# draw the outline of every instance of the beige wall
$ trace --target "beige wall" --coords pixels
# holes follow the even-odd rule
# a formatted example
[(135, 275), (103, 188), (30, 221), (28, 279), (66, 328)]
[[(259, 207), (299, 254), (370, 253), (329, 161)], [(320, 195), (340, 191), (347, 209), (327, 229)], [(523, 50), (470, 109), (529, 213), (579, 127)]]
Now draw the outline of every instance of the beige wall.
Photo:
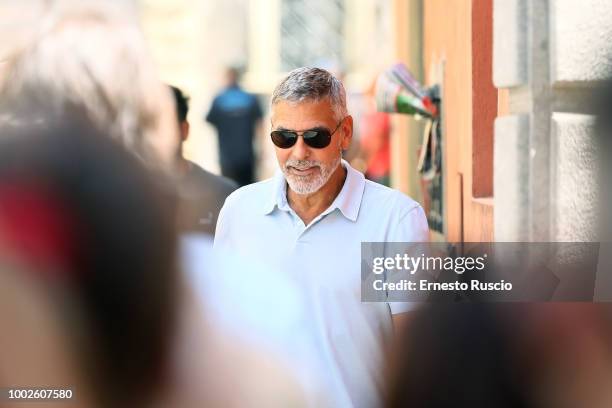
[[(227, 63), (246, 62), (249, 68), (244, 77), (243, 84), (247, 90), (264, 96), (269, 95), (284, 73), (280, 72), (280, 14), (281, 0), (229, 0), (221, 2), (200, 0), (139, 0), (142, 23), (160, 71), (162, 79), (185, 89), (191, 97), (191, 110), (189, 117), (192, 128), (192, 135), (186, 146), (186, 155), (214, 172), (218, 170), (215, 131), (201, 120), (215, 92), (219, 89), (222, 70)], [(392, 14), (391, 2), (387, 0), (346, 0), (345, 53), (347, 57), (345, 83), (350, 94), (358, 94), (371, 84), (377, 72), (393, 61), (393, 41), (390, 37), (392, 32), (389, 22)], [(276, 167), (276, 161), (271, 144), (266, 137), (270, 122), (266, 119), (257, 145), (260, 151), (259, 178), (270, 176)]]
[[(444, 163), (444, 198), (446, 229), (446, 240), (451, 241), (489, 241), (493, 239), (493, 213), (492, 198), (473, 198), (473, 167), (476, 157), (473, 150), (473, 137), (474, 121), (484, 120), (478, 115), (474, 115), (473, 108), (484, 102), (473, 100), (473, 87), (485, 85), (473, 82), (473, 63), (483, 63), (473, 59), (472, 48), (473, 41), (472, 34), (473, 22), (472, 5), (477, 0), (427, 0), (424, 4), (424, 62), (427, 82), (431, 83), (441, 79), (442, 84)], [(443, 65), (443, 72), (441, 78), (435, 79), (439, 71)], [(493, 105), (497, 103), (497, 98), (493, 97)], [(490, 64), (491, 56), (485, 56)], [(492, 130), (488, 136), (492, 138)]]
[[(421, 143), (424, 129), (424, 123), (406, 115), (393, 115), (391, 142), (392, 164), (391, 179), (393, 187), (407, 194), (418, 201), (422, 202), (422, 193), (419, 182), (419, 176), (416, 170), (417, 164), (418, 149)], [(393, 37), (394, 45), (395, 61), (404, 62), (419, 81), (424, 82), (422, 49), (423, 35), (423, 0), (394, 0), (393, 5), (394, 14), (393, 25), (394, 33)]]
[(244, 61), (246, 53), (247, 21), (248, 8), (247, 0), (227, 0), (222, 2), (193, 0), (138, 0), (143, 28), (158, 67), (162, 80), (182, 88), (191, 97), (189, 119), (191, 126), (190, 138), (185, 145), (185, 155), (211, 171), (218, 172), (216, 133), (212, 127), (203, 121), (203, 117), (207, 111), (214, 95), (223, 85), (223, 69), (228, 64)]

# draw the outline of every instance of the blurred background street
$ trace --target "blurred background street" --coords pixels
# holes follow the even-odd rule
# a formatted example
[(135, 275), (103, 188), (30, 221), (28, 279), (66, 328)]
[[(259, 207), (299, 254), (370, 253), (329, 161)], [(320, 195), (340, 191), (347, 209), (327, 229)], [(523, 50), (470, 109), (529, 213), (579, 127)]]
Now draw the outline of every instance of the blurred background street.
[[(392, 21), (392, 3), (384, 0), (319, 0), (306, 2), (291, 0), (231, 0), (222, 2), (190, 0), (139, 0), (143, 27), (159, 69), (162, 80), (178, 86), (191, 96), (191, 109), (189, 117), (193, 133), (186, 145), (186, 155), (207, 169), (218, 173), (217, 143), (214, 128), (203, 121), (214, 95), (223, 87), (225, 67), (237, 65), (244, 69), (242, 84), (245, 90), (257, 94), (266, 115), (270, 95), (276, 83), (289, 71), (300, 66), (315, 65), (331, 70), (344, 78), (352, 106), (359, 108), (362, 93), (371, 86), (378, 72), (394, 61)], [(270, 177), (276, 165), (271, 144), (268, 140), (269, 120), (265, 118), (256, 146), (260, 154), (257, 171), (259, 179)]]

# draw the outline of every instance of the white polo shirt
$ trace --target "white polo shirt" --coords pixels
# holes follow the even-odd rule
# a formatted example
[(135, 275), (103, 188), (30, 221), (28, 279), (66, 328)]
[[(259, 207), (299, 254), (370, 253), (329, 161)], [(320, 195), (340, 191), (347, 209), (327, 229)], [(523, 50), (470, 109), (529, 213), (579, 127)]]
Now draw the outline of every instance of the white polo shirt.
[(306, 226), (289, 205), (286, 196), (287, 182), (279, 171), (274, 178), (242, 187), (228, 197), (219, 215), (214, 246), (226, 252), (238, 254), (244, 258), (266, 263), (273, 270), (277, 270), (294, 280), (306, 299), (312, 324), (312, 338), (325, 371), (320, 374), (328, 386), (336, 407), (370, 407), (379, 405), (384, 378), (383, 349), (392, 331), (391, 314), (406, 311), (405, 304), (373, 303), (361, 302), (361, 242), (419, 242), (428, 240), (428, 227), (424, 212), (419, 204), (400, 192), (370, 181), (343, 160), (342, 164), (347, 170), (347, 177), (339, 194), (327, 210)]

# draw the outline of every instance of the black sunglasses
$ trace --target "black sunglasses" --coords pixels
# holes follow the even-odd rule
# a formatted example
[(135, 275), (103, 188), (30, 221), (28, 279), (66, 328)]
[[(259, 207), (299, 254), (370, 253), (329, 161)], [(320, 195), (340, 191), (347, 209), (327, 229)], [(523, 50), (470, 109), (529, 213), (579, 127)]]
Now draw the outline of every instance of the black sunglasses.
[(332, 135), (336, 132), (344, 120), (343, 118), (338, 124), (336, 128), (331, 132), (327, 129), (315, 129), (299, 132), (288, 130), (275, 130), (271, 132), (271, 138), (273, 143), (278, 147), (284, 149), (289, 148), (295, 145), (298, 139), (300, 132), (304, 140), (304, 143), (310, 147), (319, 149), (327, 147), (330, 144)]

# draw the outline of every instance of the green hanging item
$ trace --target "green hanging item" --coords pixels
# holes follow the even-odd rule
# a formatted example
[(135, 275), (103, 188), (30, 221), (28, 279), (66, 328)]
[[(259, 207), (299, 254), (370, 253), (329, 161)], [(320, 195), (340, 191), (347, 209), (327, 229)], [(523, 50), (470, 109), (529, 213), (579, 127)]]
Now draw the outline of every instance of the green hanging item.
[(410, 115), (431, 118), (437, 116), (437, 110), (435, 106), (422, 88), (403, 64), (397, 64), (392, 67), (381, 74), (377, 81), (376, 92), (377, 110), (383, 112), (408, 114)]

